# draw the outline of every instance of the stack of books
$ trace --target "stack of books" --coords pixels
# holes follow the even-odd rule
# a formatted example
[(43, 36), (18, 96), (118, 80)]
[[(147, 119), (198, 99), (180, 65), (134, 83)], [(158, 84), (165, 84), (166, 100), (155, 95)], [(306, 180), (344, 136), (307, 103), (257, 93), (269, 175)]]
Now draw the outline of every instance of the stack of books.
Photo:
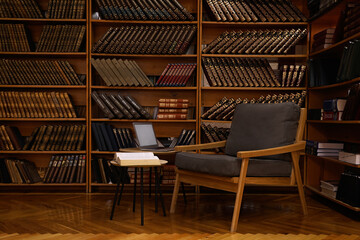
[(323, 105), (323, 109), (322, 116), (321, 120), (342, 120), (343, 111), (344, 111), (346, 103), (347, 100), (345, 99), (335, 98), (337, 99), (324, 100)]
[(3, 52), (29, 52), (32, 50), (31, 49), (28, 36), (26, 33), (26, 30), (24, 24), (0, 24), (0, 42), (1, 40), (0, 51)]
[[(0, 59), (0, 73), (2, 76), (0, 79), (0, 84), (9, 85), (85, 85), (85, 75), (78, 76), (75, 72), (73, 68), (68, 61), (59, 61), (37, 60), (20, 60), (4, 59)], [(34, 69), (43, 69), (43, 71), (34, 71)]]
[(320, 184), (321, 192), (322, 193), (327, 196), (335, 199), (336, 197), (337, 192), (339, 184), (339, 181), (337, 180), (328, 180), (326, 181), (320, 180)]
[(348, 3), (347, 6), (345, 10), (344, 29), (344, 38), (347, 38), (356, 34), (360, 32), (360, 16), (359, 18), (360, 10), (360, 5), (359, 3), (351, 2), (353, 3)]
[(305, 152), (308, 154), (317, 156), (328, 157), (334, 157), (338, 158), (339, 154), (339, 153), (342, 149), (343, 151), (344, 145), (343, 143), (339, 143), (319, 142), (310, 140), (306, 140), (306, 145)]
[(94, 149), (101, 151), (119, 151), (120, 148), (131, 148), (136, 146), (133, 135), (129, 128), (113, 128), (112, 126), (105, 123), (94, 123), (93, 121), (92, 126), (93, 138), (95, 139), (94, 144), (95, 142)]
[(302, 14), (300, 10), (293, 5), (290, 1), (270, 1), (264, 0), (254, 1), (250, 0), (240, 1), (218, 0), (206, 0), (207, 6), (211, 10), (212, 16), (216, 21), (235, 21), (248, 22), (252, 21), (254, 22), (258, 21), (265, 22), (298, 22), (302, 21), (306, 22), (307, 18)]
[(232, 31), (230, 32), (226, 31), (206, 46), (202, 51), (205, 54), (253, 54), (285, 54), (303, 38), (307, 35), (307, 29), (297, 28), (299, 29), (266, 29), (262, 30)]
[(50, 161), (43, 180), (44, 183), (85, 183), (85, 177), (86, 155), (53, 155)]
[(79, 52), (84, 39), (85, 38), (86, 26), (80, 25), (45, 25), (41, 34), (39, 41), (37, 45), (36, 52)]
[(0, 117), (7, 118), (76, 118), (77, 116), (75, 109), (71, 101), (69, 94), (65, 92), (15, 92), (1, 91), (0, 94)]
[(158, 79), (155, 84), (155, 86), (172, 87), (181, 87), (186, 86), (195, 69), (197, 64), (195, 63), (177, 63), (175, 64), (168, 64)]
[(34, 183), (41, 182), (42, 180), (34, 163), (30, 161), (22, 159), (0, 159), (0, 183), (10, 183), (21, 184), (25, 183), (29, 184)]
[(188, 10), (181, 5), (177, 0), (154, 0), (132, 1), (117, 1), (96, 0), (100, 13), (100, 17), (104, 19), (121, 20), (136, 20), (167, 21), (179, 21), (184, 20), (191, 21), (195, 19)]
[(0, 17), (3, 18), (43, 18), (43, 16), (36, 0), (24, 0), (20, 1), (8, 0), (2, 0), (0, 6)]
[(203, 68), (206, 79), (204, 79), (210, 86), (215, 87), (279, 87), (280, 84), (276, 76), (267, 59), (238, 58), (223, 58), (207, 57), (203, 57), (202, 60)]
[(246, 98), (244, 99), (239, 98), (237, 99), (224, 97), (219, 101), (215, 104), (209, 108), (204, 108), (204, 112), (201, 116), (202, 119), (217, 120), (232, 120), (233, 114), (237, 105), (239, 104), (268, 103), (276, 103), (289, 102), (293, 102), (297, 104), (301, 107), (305, 101), (306, 91), (302, 91), (302, 92), (286, 94), (276, 94), (264, 96), (261, 96), (257, 99), (254, 98), (250, 100)]
[(175, 120), (188, 119), (189, 107), (189, 100), (187, 99), (159, 99), (158, 104), (158, 110), (157, 119), (163, 120), (166, 119), (173, 119)]
[(172, 54), (170, 55), (179, 54), (185, 54), (188, 49), (193, 38), (195, 37), (197, 28), (196, 25), (182, 25), (147, 25), (125, 26), (115, 28), (111, 27), (95, 44), (92, 49), (92, 52), (97, 53), (122, 54)]
[(343, 151), (340, 151), (339, 154), (339, 160), (353, 164), (358, 165), (360, 165), (360, 153), (355, 153)]
[(306, 67), (306, 65), (284, 65), (282, 66), (281, 79), (281, 86), (284, 87), (299, 87), (302, 83), (304, 78)]
[(335, 41), (335, 28), (329, 28), (322, 31), (321, 31), (313, 36), (312, 52), (318, 51), (326, 48), (332, 45)]
[(152, 117), (133, 97), (129, 96), (122, 96), (121, 94), (114, 92), (94, 91), (90, 94), (103, 113), (110, 119), (116, 118), (121, 119), (141, 119), (139, 118), (151, 119)]
[(96, 59), (92, 58), (91, 63), (107, 86), (149, 86), (149, 87), (154, 85), (150, 79), (145, 74), (134, 60), (110, 59), (111, 58), (103, 59)]

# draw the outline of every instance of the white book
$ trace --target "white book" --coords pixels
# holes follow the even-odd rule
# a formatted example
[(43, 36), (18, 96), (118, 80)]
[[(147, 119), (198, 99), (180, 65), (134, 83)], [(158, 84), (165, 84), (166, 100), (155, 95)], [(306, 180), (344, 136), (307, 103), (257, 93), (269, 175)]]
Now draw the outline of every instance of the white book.
[(347, 152), (340, 151), (339, 154), (339, 160), (347, 162), (353, 164), (359, 165), (360, 163), (360, 154), (349, 153)]
[(146, 165), (153, 166), (161, 166), (160, 161), (158, 157), (153, 154), (153, 152), (122, 152), (118, 153), (115, 153), (115, 161), (121, 166), (148, 166)]
[(337, 191), (339, 183), (339, 181), (337, 180), (331, 180), (323, 181), (325, 180), (320, 180), (320, 185), (321, 189), (327, 189), (333, 191)]

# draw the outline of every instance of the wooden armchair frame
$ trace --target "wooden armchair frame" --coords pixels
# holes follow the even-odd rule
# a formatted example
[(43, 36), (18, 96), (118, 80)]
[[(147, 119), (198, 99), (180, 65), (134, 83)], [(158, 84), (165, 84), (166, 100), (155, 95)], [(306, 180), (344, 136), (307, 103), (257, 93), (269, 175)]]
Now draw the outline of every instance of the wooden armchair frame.
[[(250, 151), (241, 151), (237, 153), (237, 157), (242, 159), (241, 167), (239, 177), (225, 177), (185, 170), (180, 169), (176, 169), (176, 180), (173, 193), (170, 211), (170, 213), (175, 213), (177, 199), (179, 188), (181, 182), (223, 190), (236, 193), (236, 196), (230, 232), (236, 232), (243, 194), (245, 184), (258, 185), (283, 186), (293, 186), (297, 184), (298, 191), (304, 215), (307, 215), (307, 208), (301, 176), (299, 162), (300, 153), (305, 150), (305, 142), (303, 140), (306, 118), (306, 109), (301, 109), (300, 119), (299, 120), (295, 143), (288, 145), (279, 147)], [(250, 157), (251, 158), (270, 155), (281, 154), (283, 153), (291, 153), (292, 159), (292, 173), (290, 178), (286, 177), (246, 177)], [(194, 151), (221, 147), (225, 147), (226, 141), (221, 141), (212, 143), (183, 146), (179, 146), (174, 149), (177, 151)]]

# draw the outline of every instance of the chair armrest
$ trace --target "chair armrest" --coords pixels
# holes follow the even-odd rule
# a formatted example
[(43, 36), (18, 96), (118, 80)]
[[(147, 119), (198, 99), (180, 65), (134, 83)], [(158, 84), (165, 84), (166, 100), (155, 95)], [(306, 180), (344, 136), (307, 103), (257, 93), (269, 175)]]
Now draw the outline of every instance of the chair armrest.
[(177, 152), (186, 151), (198, 150), (207, 149), (222, 147), (224, 147), (226, 143), (226, 140), (222, 141), (221, 141), (210, 143), (201, 144), (191, 145), (186, 145), (176, 146), (174, 150)]
[(305, 148), (306, 142), (304, 141), (300, 141), (300, 142), (284, 146), (272, 148), (256, 150), (248, 151), (241, 151), (237, 152), (237, 157), (240, 158), (247, 158), (264, 156), (273, 155), (279, 154), (292, 152), (304, 150)]

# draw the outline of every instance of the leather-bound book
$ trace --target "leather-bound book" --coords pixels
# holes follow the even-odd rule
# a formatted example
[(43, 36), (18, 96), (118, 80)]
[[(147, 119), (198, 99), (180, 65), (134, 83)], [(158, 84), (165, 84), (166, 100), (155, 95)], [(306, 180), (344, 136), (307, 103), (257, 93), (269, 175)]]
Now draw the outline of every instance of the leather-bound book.
[(48, 125), (44, 134), (44, 136), (40, 145), (38, 148), (39, 151), (41, 151), (45, 150), (49, 141), (51, 136), (53, 133), (54, 126), (50, 125), (49, 126)]
[[(86, 140), (85, 141), (86, 133), (86, 125), (81, 125), (81, 129), (80, 134), (78, 140), (76, 144), (76, 148), (72, 148), (72, 150), (74, 150), (79, 151), (84, 149), (83, 147)], [(75, 147), (75, 144), (74, 145)]]
[(116, 97), (119, 101), (125, 108), (135, 119), (139, 119), (141, 116), (125, 99), (124, 97), (119, 94), (117, 94)]
[(217, 0), (217, 4), (218, 4), (222, 11), (225, 16), (225, 20), (223, 21), (232, 21), (234, 20), (231, 14), (230, 13), (228, 8), (227, 8), (222, 0)]
[(224, 45), (229, 41), (231, 36), (229, 32), (225, 32), (225, 34), (220, 42), (217, 43), (216, 46), (213, 47), (210, 51), (210, 53), (214, 54)]
[(99, 95), (100, 97), (107, 106), (111, 111), (112, 112), (120, 119), (124, 117), (123, 113), (115, 106), (107, 96), (105, 93), (99, 93)]
[(281, 85), (282, 87), (286, 86), (286, 82), (288, 74), (288, 65), (283, 65), (282, 68), (282, 81)]
[(135, 107), (135, 110), (141, 114), (145, 119), (150, 119), (152, 118), (150, 114), (132, 97), (130, 96), (124, 96), (125, 99), (131, 104), (134, 109)]
[(187, 49), (188, 49), (192, 41), (196, 34), (197, 29), (198, 28), (194, 25), (190, 27), (190, 32), (186, 37), (183, 43), (179, 49), (180, 50), (173, 52), (176, 54), (185, 54)]
[(217, 109), (213, 112), (206, 118), (210, 119), (214, 119), (220, 114), (227, 108), (235, 101), (233, 98), (230, 98), (228, 101), (223, 104)]
[(270, 31), (269, 30), (261, 31), (260, 29), (259, 33), (258, 33), (256, 38), (248, 48), (244, 49), (246, 54), (251, 54), (254, 49), (264, 42), (265, 38), (268, 36)]
[(116, 28), (110, 27), (110, 29), (105, 33), (101, 39), (96, 42), (94, 46), (92, 51), (94, 52), (98, 52), (99, 53), (103, 52), (106, 47), (111, 41), (116, 34), (117, 34), (119, 30), (120, 32), (120, 28)]
[(206, 0), (206, 2), (210, 9), (216, 21), (220, 21), (222, 20), (220, 15), (216, 8), (215, 8), (214, 4), (212, 0)]
[(253, 9), (255, 12), (263, 22), (267, 21), (268, 22), (273, 22), (274, 20), (272, 14), (271, 15), (272, 11), (269, 9), (267, 9), (265, 4), (263, 4), (256, 0), (252, 0), (254, 1), (251, 1), (250, 5), (253, 4)]
[(225, 103), (229, 100), (225, 97), (222, 98), (222, 99), (215, 104), (209, 109), (201, 115), (202, 120), (203, 119), (207, 119), (208, 116), (219, 108)]
[(239, 17), (237, 12), (235, 11), (239, 9), (235, 6), (235, 8), (234, 9), (232, 5), (231, 5), (229, 0), (222, 0), (222, 2), (223, 2), (225, 6), (228, 10), (232, 17), (234, 21), (239, 21), (241, 18), (241, 20), (244, 19), (242, 15), (240, 13), (240, 17)]
[(243, 99), (239, 98), (237, 99), (233, 102), (225, 109), (218, 115), (215, 118), (215, 119), (220, 120), (224, 118), (229, 112), (233, 112), (233, 111), (237, 105), (241, 103)]
[(217, 53), (219, 53), (220, 54), (225, 52), (225, 50), (227, 50), (231, 45), (232, 44), (238, 39), (239, 35), (239, 33), (234, 31), (232, 31), (231, 33), (230, 31), (229, 39), (224, 45), (217, 49)]
[(293, 75), (289, 86), (292, 87), (294, 87), (298, 78), (300, 66), (299, 65), (295, 65), (294, 72), (293, 70)]
[(210, 86), (218, 86), (217, 81), (215, 81), (215, 79), (214, 75), (213, 75), (209, 65), (210, 64), (209, 61), (206, 60), (208, 59), (203, 57), (202, 63), (203, 67), (203, 71), (206, 77), (209, 82)]
[(306, 65), (302, 65), (299, 71), (298, 79), (296, 83), (296, 87), (299, 87), (301, 84), (303, 80), (305, 73), (306, 69)]
[(92, 97), (97, 104), (107, 117), (111, 119), (115, 118), (115, 116), (105, 104), (100, 98), (96, 91), (93, 91), (91, 94)]
[(228, 34), (228, 32), (225, 32), (219, 36), (209, 44), (201, 51), (205, 54), (207, 53), (223, 40)]
[(294, 38), (292, 42), (290, 38), (289, 41), (278, 50), (278, 53), (288, 54), (287, 53), (290, 49), (291, 48), (297, 44), (301, 39), (305, 37), (307, 33), (307, 29), (303, 29), (303, 30), (298, 33), (299, 34), (294, 35)]
[(132, 119), (133, 117), (133, 116), (125, 107), (121, 102), (121, 101), (116, 98), (115, 95), (111, 94), (108, 94), (108, 96), (118, 109), (125, 115), (127, 119)]

